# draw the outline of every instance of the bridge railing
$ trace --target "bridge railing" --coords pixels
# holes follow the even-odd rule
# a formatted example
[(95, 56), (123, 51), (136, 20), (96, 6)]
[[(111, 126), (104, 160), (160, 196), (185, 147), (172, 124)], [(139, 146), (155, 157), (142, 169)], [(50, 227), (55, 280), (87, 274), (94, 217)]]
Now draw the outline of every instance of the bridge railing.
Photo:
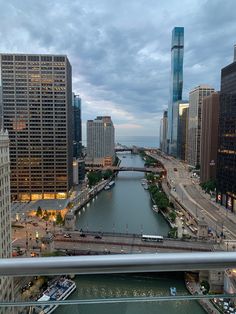
[[(170, 253), (148, 254), (131, 254), (113, 255), (91, 256), (56, 257), (34, 258), (24, 258), (0, 259), (0, 276), (16, 277), (35, 276), (50, 276), (74, 274), (78, 275), (91, 274), (121, 274), (146, 272), (174, 272), (179, 271), (183, 272), (197, 270), (213, 270), (217, 269), (217, 271), (236, 268), (236, 252), (230, 252), (226, 254), (223, 252), (208, 252), (206, 253), (198, 252), (196, 253)], [(223, 298), (235, 298), (236, 294), (210, 295), (205, 295), (200, 291), (195, 291), (196, 293), (192, 295), (180, 295), (172, 296), (168, 295), (156, 296), (150, 296), (118, 297), (114, 298), (80, 299), (77, 298), (72, 300), (51, 301), (44, 297), (40, 302), (33, 299), (25, 301), (17, 301), (19, 300), (10, 301), (0, 300), (0, 308), (15, 307), (23, 309), (48, 305), (50, 306), (59, 305), (71, 305), (98, 304), (105, 303), (107, 304), (143, 302), (177, 301), (184, 300), (199, 300), (203, 302), (203, 306), (209, 309), (209, 313), (219, 313), (211, 311), (213, 305), (205, 300), (216, 298), (223, 301)], [(186, 282), (187, 287), (190, 283)], [(189, 288), (191, 292), (191, 284)]]

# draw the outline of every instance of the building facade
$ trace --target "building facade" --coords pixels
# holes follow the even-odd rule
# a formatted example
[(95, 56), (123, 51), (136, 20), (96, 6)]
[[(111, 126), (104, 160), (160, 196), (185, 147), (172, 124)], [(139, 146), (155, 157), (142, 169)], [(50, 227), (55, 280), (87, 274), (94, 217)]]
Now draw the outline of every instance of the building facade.
[(110, 116), (98, 116), (96, 119), (87, 121), (87, 160), (92, 162), (96, 164), (103, 164), (105, 159), (110, 158), (114, 161), (115, 157), (115, 141), (114, 137), (115, 135), (113, 123)]
[(172, 149), (171, 154), (176, 157), (182, 159), (180, 156), (183, 148), (185, 149), (186, 143), (186, 120), (184, 120), (184, 118), (183, 114), (185, 109), (189, 108), (189, 103), (186, 101), (178, 101), (174, 103), (173, 110), (173, 121), (172, 142)]
[(190, 92), (189, 97), (189, 112), (188, 135), (188, 153), (187, 160), (190, 165), (195, 167), (200, 165), (200, 148), (201, 130), (201, 126), (202, 108), (203, 98), (209, 95), (214, 92), (214, 88), (207, 85), (201, 85), (196, 87)]
[(2, 92), (3, 121), (4, 127), (9, 132), (10, 146), (11, 176), (11, 194), (13, 199), (24, 200), (30, 200), (58, 198), (66, 198), (73, 184), (73, 142), (72, 113), (71, 66), (67, 57), (63, 55), (36, 55), (14, 54), (0, 54), (0, 64)]
[(79, 95), (75, 95), (74, 92), (72, 96), (73, 104), (73, 111), (74, 129), (73, 148), (73, 157), (76, 158), (80, 158), (82, 155), (82, 130), (81, 111), (81, 99)]
[(216, 178), (217, 159), (218, 137), (219, 112), (219, 93), (215, 92), (208, 96), (203, 99), (202, 109), (201, 132), (201, 138), (200, 161), (200, 180), (202, 183), (206, 182), (210, 180), (215, 180)]
[(170, 96), (168, 108), (168, 149), (170, 154), (172, 154), (172, 147), (173, 125), (173, 107), (175, 102), (182, 99), (183, 79), (183, 67), (184, 45), (184, 27), (175, 27), (172, 31), (171, 55), (171, 68), (170, 91)]
[[(0, 129), (0, 218), (0, 258), (9, 258), (12, 256), (11, 237), (11, 218), (10, 187), (10, 173), (9, 150), (9, 142), (8, 133)], [(13, 301), (13, 279), (10, 277), (0, 277), (0, 295), (1, 301)], [(10, 308), (0, 308), (0, 314), (9, 314), (14, 313), (14, 309)]]
[(167, 153), (167, 142), (168, 124), (168, 113), (166, 109), (163, 114), (163, 118), (160, 121), (160, 150), (164, 152), (165, 153)]
[(217, 171), (217, 197), (218, 201), (232, 211), (236, 212), (236, 59), (235, 61), (221, 70), (221, 81), (220, 102), (219, 117), (218, 148)]

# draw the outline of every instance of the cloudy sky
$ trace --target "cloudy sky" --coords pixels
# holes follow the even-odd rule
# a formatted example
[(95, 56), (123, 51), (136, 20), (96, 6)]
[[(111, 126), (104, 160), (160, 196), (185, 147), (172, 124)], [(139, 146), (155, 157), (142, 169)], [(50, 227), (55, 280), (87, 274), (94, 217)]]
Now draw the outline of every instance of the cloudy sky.
[(230, 0), (125, 0), (26, 0), (0, 0), (0, 52), (47, 53), (67, 54), (72, 65), (73, 71), (73, 90), (81, 95), (82, 99), (83, 120), (92, 119), (97, 115), (111, 115), (116, 127), (116, 134), (121, 135), (159, 135), (159, 121), (163, 111), (167, 107), (169, 95), (170, 53), (171, 31), (174, 26), (185, 26), (184, 83), (184, 98), (188, 98), (188, 93), (191, 88), (202, 83), (207, 83), (219, 90), (220, 80), (220, 69), (231, 62), (233, 58), (233, 46), (236, 42), (236, 0)]

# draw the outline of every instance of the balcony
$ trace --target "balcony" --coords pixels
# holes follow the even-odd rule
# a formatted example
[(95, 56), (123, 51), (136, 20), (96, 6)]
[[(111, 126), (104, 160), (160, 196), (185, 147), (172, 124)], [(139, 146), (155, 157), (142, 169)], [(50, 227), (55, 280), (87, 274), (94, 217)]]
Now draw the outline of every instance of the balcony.
[[(43, 306), (50, 305), (44, 310), (56, 305), (64, 305), (56, 308), (55, 313), (94, 313), (95, 310), (99, 313), (186, 313), (190, 310), (194, 313), (205, 313), (199, 304), (209, 313), (235, 313), (233, 301), (236, 296), (231, 286), (230, 294), (205, 294), (200, 290), (193, 294), (188, 293), (177, 286), (176, 296), (172, 284), (176, 281), (175, 272), (210, 271), (217, 269), (218, 272), (227, 270), (225, 276), (231, 269), (236, 268), (236, 252), (231, 252), (199, 252), (195, 253), (174, 253), (140, 254), (104, 255), (94, 256), (61, 256), (57, 257), (0, 259), (0, 276), (16, 277), (23, 277), (25, 281), (28, 275), (30, 280), (36, 276), (50, 276), (79, 275), (77, 282), (77, 291), (66, 300), (48, 300), (44, 297), (37, 301), (42, 292), (37, 298), (8, 302), (1, 300), (0, 309), (14, 308), (20, 313), (34, 313), (37, 307), (39, 313)], [(189, 291), (193, 288), (190, 281), (185, 281)], [(160, 285), (166, 286), (166, 291), (155, 287)], [(169, 279), (163, 276), (163, 272), (168, 272)], [(85, 285), (85, 280), (90, 281), (91, 285)], [(132, 285), (135, 278), (135, 290)], [(110, 289), (112, 284), (112, 293), (105, 288)], [(146, 290), (142, 286), (148, 284)], [(152, 284), (146, 283), (152, 279)], [(145, 276), (139, 274), (145, 272)]]

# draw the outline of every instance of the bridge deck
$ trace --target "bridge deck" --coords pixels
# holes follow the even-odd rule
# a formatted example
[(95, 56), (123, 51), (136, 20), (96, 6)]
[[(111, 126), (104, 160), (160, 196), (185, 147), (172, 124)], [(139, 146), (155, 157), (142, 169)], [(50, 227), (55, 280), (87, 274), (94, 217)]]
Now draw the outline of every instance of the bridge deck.
[(122, 253), (142, 253), (166, 252), (203, 251), (211, 251), (216, 249), (213, 243), (209, 242), (195, 241), (185, 241), (169, 239), (166, 239), (162, 242), (146, 242), (142, 241), (140, 235), (122, 234), (124, 235), (118, 234), (102, 235), (102, 239), (96, 239), (95, 237), (96, 233), (87, 233), (85, 237), (81, 237), (79, 232), (71, 232), (71, 238), (64, 238), (63, 235), (56, 235), (55, 240), (55, 247), (58, 249), (77, 250), (86, 251), (101, 252)]

